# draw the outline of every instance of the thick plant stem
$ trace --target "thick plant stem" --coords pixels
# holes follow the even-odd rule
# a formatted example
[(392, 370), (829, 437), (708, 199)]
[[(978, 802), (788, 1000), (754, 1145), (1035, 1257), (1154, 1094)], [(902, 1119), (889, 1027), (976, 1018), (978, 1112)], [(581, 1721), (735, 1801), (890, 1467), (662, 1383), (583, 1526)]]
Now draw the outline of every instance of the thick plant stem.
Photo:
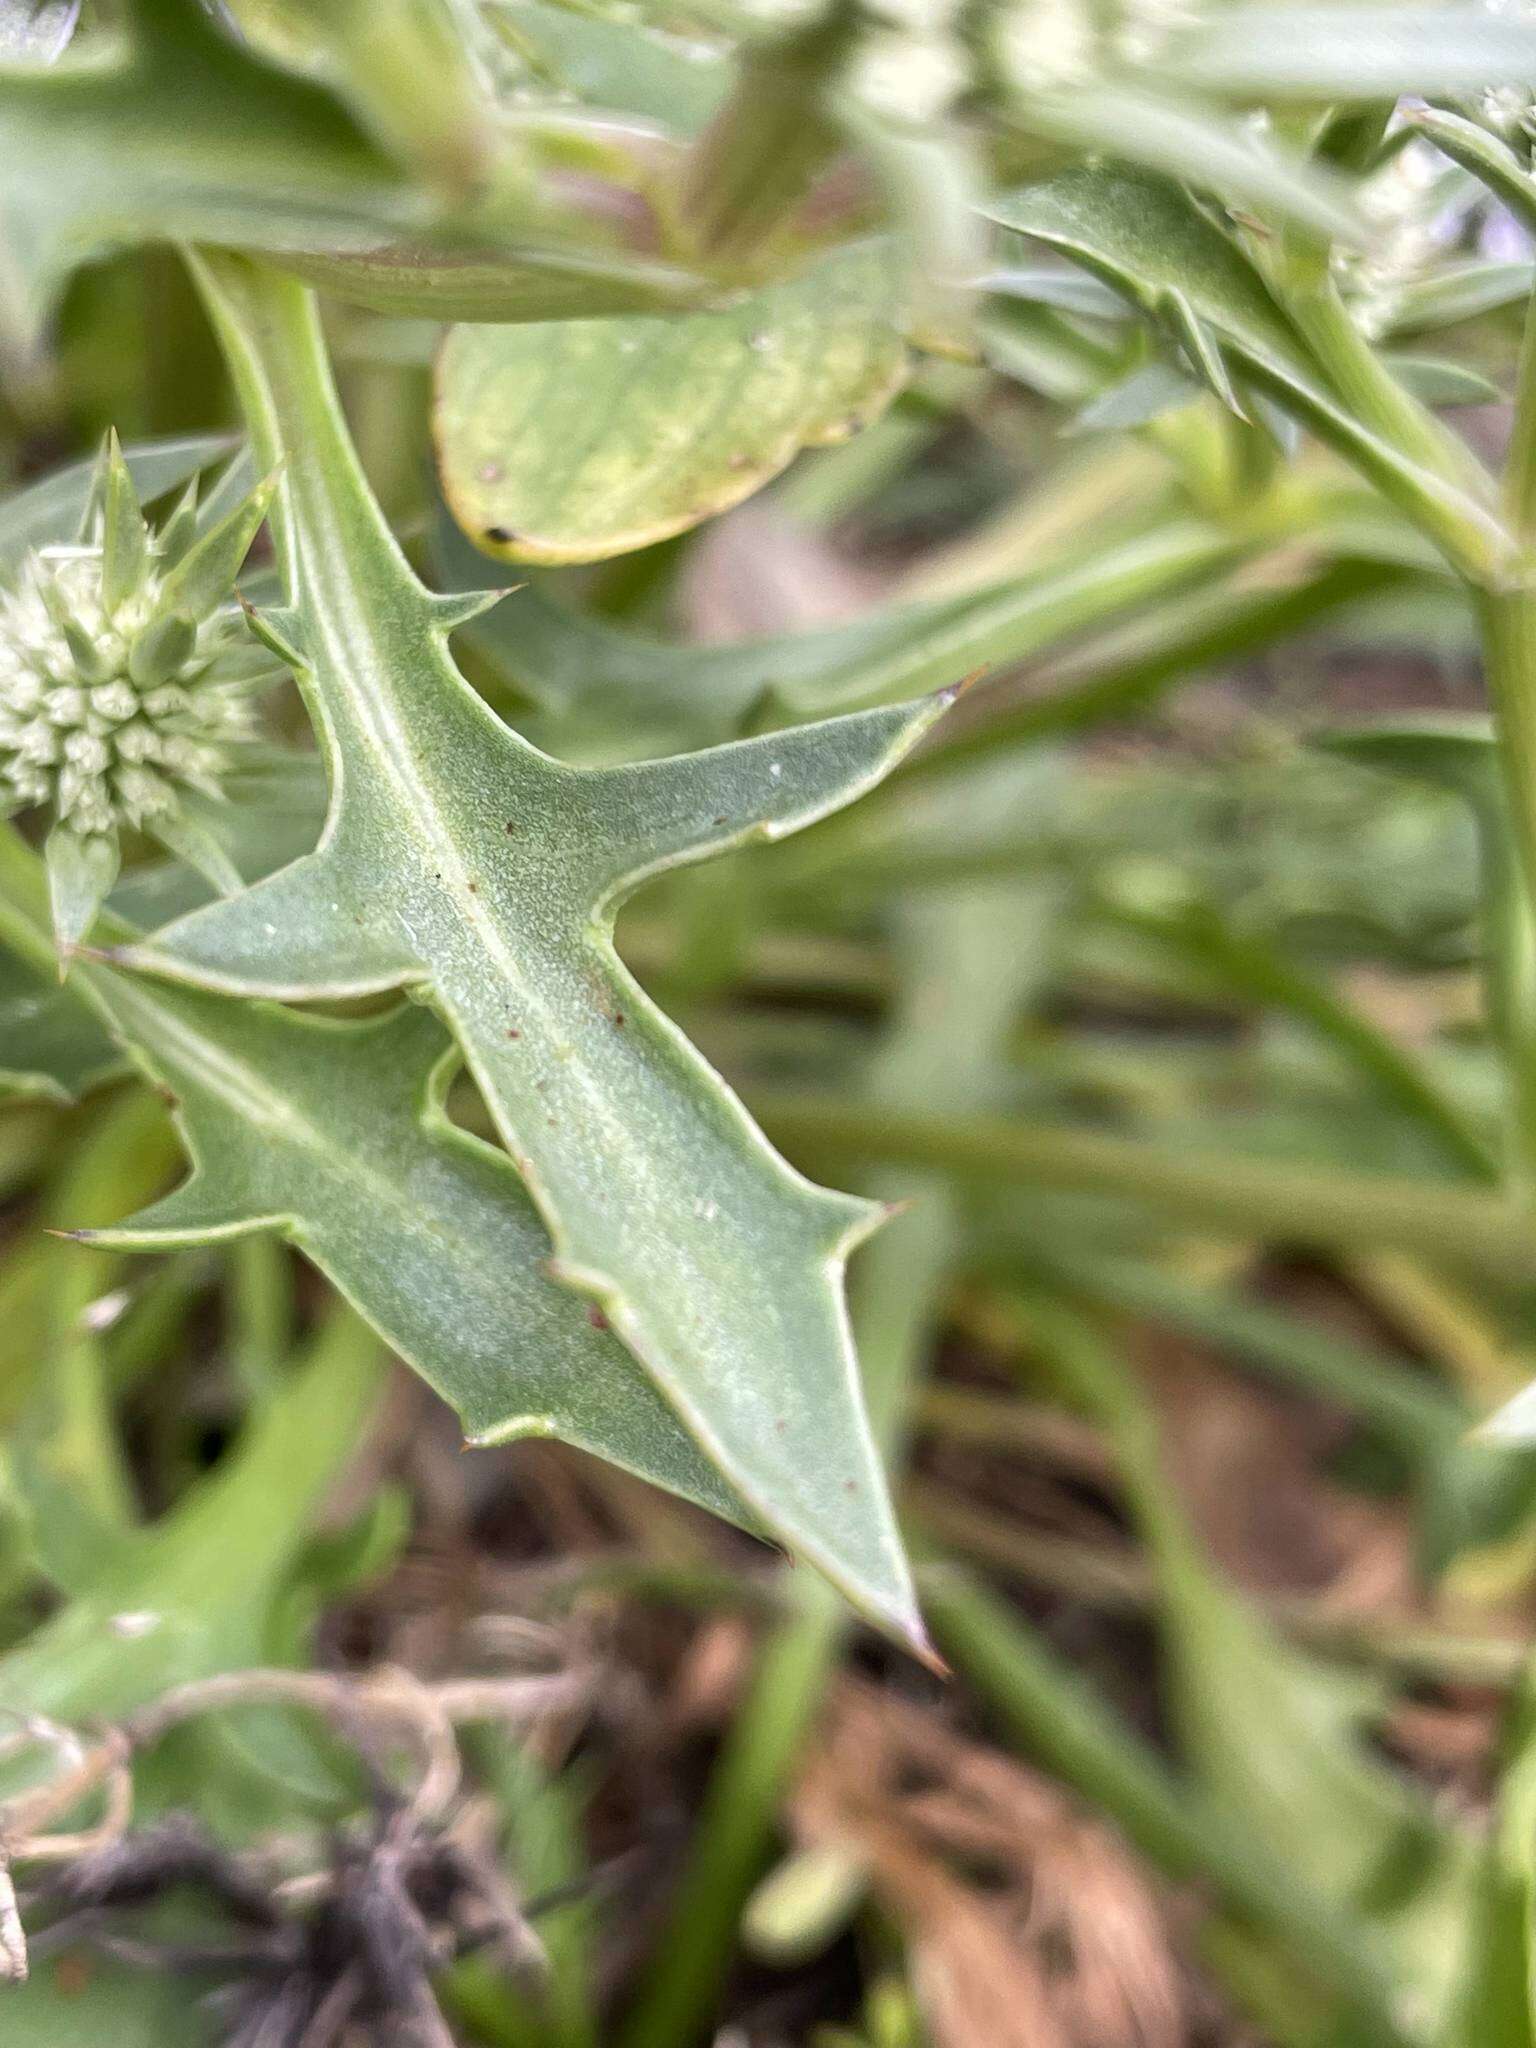
[(1398, 381), (1376, 353), (1342, 299), (1332, 278), (1331, 245), (1309, 234), (1295, 230), (1281, 238), (1282, 299), (1286, 313), (1305, 337), (1338, 398), (1357, 420), (1428, 473), (1477, 498), (1487, 496), (1491, 479), (1471, 451)]

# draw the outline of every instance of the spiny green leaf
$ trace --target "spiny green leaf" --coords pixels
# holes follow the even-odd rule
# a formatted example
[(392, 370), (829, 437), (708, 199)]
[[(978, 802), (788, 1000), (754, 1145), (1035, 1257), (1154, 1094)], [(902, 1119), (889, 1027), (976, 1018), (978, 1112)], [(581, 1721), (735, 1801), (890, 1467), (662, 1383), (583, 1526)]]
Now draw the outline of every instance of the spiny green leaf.
[(92, 1241), (142, 1250), (208, 1242), (273, 1228), (301, 1250), (460, 1414), (473, 1441), (489, 1444), (527, 1435), (552, 1435), (621, 1464), (732, 1519), (750, 1521), (618, 1340), (569, 1293), (547, 1280), (548, 1238), (507, 1156), (450, 1124), (441, 1100), (453, 1063), (437, 1019), (410, 1002), (368, 1022), (342, 1023), (133, 979), (90, 964), (81, 969), (85, 991), (146, 1074), (171, 1092), (194, 1173), (180, 1189), (120, 1227), (81, 1234)]
[(485, 551), (515, 561), (569, 562), (599, 559), (652, 543), (735, 504), (776, 474), (805, 446), (844, 438), (885, 408), (905, 380), (906, 348), (900, 333), (901, 279), (888, 246), (871, 244), (827, 258), (804, 277), (754, 295), (726, 311), (670, 320), (625, 319), (455, 330), (439, 356), (434, 428), (445, 493), (459, 522)]
[(1432, 536), (1452, 564), (1483, 579), (1508, 567), (1509, 542), (1490, 506), (1475, 500), (1456, 478), (1434, 472), (1360, 420), (1345, 396), (1333, 388), (1320, 362), (1237, 242), (1170, 181), (1127, 170), (1088, 165), (994, 201), (992, 214), (1002, 225), (1045, 241), (1089, 268), (1160, 324), (1166, 324), (1171, 294), (1176, 294), (1252, 383), (1348, 458), (1372, 484)]
[(453, 669), (436, 605), (411, 575), (374, 506), (340, 422), (312, 306), (298, 288), (224, 257), (200, 266), (264, 463), (286, 465), (273, 518), (301, 621), (302, 671), (332, 767), (332, 812), (317, 852), (229, 902), (192, 914), (127, 955), (143, 967), (224, 990), (300, 997), (417, 985), (444, 1014), (554, 1239), (554, 1275), (594, 1299), (726, 1479), (759, 1518), (886, 1626), (919, 1639), (909, 1579), (860, 1395), (840, 1283), (844, 1257), (880, 1217), (874, 1206), (811, 1186), (775, 1156), (735, 1100), (625, 972), (610, 944), (616, 906), (649, 873), (817, 819), (874, 783), (940, 712), (940, 701), (875, 712), (666, 761), (579, 771), (548, 758), (500, 723)]

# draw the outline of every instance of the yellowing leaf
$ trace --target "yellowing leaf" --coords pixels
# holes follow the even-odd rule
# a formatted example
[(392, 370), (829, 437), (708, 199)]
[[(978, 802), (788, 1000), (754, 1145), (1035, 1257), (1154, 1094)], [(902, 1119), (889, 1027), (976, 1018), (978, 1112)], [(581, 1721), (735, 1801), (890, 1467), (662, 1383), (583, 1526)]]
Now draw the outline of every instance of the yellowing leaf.
[(642, 317), (454, 330), (441, 353), (436, 380), (435, 434), (445, 493), (460, 525), (486, 551), (508, 560), (553, 563), (603, 559), (659, 541), (739, 502), (785, 468), (802, 447), (843, 439), (883, 410), (905, 381), (906, 349), (897, 326), (901, 308), (899, 275), (888, 247), (870, 244), (828, 258), (802, 277), (753, 295), (728, 310), (666, 320)]

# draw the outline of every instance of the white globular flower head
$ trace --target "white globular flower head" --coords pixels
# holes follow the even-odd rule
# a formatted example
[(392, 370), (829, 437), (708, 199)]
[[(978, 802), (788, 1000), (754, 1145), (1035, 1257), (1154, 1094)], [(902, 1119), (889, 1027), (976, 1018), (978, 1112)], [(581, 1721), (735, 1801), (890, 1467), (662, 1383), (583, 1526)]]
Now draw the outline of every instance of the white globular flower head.
[(156, 631), (163, 580), (151, 552), (143, 580), (110, 611), (103, 598), (103, 554), (100, 547), (43, 548), (29, 556), (13, 589), (0, 593), (0, 806), (11, 810), (45, 806), (57, 820), (83, 835), (108, 835), (122, 825), (139, 827), (175, 812), (183, 788), (217, 796), (234, 746), (252, 736), (253, 718), (245, 676), (226, 677), (229, 656), (250, 646), (242, 612), (231, 602), (199, 621), (175, 621)]
[(121, 829), (143, 829), (223, 888), (239, 881), (216, 837), (188, 807), (189, 796), (218, 797), (239, 745), (254, 736), (251, 690), (277, 672), (251, 633), (235, 592), (235, 580), (271, 500), (271, 480), (226, 509), (221, 505), (200, 518), (195, 480), (166, 524), (153, 532), (143, 518), (126, 461), (112, 436), (99, 465), (81, 534), (74, 543), (38, 547), (26, 557), (9, 588), (0, 587), (0, 816), (40, 809), (52, 822), (46, 850), (56, 935), (65, 956), (84, 937), (117, 873)]

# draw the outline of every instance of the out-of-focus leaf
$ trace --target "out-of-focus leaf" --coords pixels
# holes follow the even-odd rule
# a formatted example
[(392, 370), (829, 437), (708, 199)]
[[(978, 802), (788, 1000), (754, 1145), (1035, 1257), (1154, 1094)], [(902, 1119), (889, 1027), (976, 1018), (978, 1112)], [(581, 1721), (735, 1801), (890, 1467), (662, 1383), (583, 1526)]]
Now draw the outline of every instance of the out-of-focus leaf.
[(81, 0), (0, 0), (0, 65), (26, 63), (51, 63), (67, 48), (80, 14)]
[(6, 2021), (28, 2048), (96, 2048), (107, 2038), (118, 2048), (216, 2048), (219, 2030), (215, 2016), (201, 2007), (195, 1982), (169, 1973), (116, 1964), (94, 1955), (87, 1960), (76, 1956), (40, 1960), (26, 1986), (5, 1988)]
[(1243, 375), (1348, 457), (1369, 481), (1435, 539), (1449, 560), (1478, 577), (1506, 562), (1509, 542), (1490, 506), (1473, 500), (1458, 477), (1436, 473), (1367, 426), (1330, 382), (1305, 341), (1238, 244), (1171, 181), (1108, 167), (1086, 166), (994, 201), (992, 216), (1005, 226), (1043, 240), (1075, 258), (1122, 292), (1181, 346), (1192, 368), (1191, 332), (1200, 329)]
[(551, 563), (595, 560), (654, 543), (738, 502), (782, 470), (803, 447), (842, 440), (883, 410), (905, 381), (904, 288), (888, 247), (875, 243), (825, 259), (803, 277), (752, 296), (729, 310), (671, 320), (620, 319), (504, 329), (460, 328), (451, 334), (438, 360), (434, 432), (445, 494), (459, 523), (484, 550), (507, 560)]
[(610, 940), (616, 907), (648, 875), (819, 819), (878, 782), (945, 708), (938, 698), (659, 762), (578, 771), (541, 753), (500, 722), (452, 666), (446, 636), (476, 608), (473, 600), (433, 597), (413, 578), (363, 480), (338, 410), (313, 306), (299, 289), (234, 258), (208, 259), (201, 272), (265, 464), (284, 471), (273, 526), (290, 574), (293, 606), (264, 629), (302, 646), (294, 658), (328, 753), (333, 805), (319, 849), (251, 889), (179, 921), (130, 953), (135, 965), (222, 991), (308, 997), (416, 987), (442, 1010), (555, 1243), (549, 1273), (598, 1305), (734, 1490), (768, 1526), (895, 1633), (919, 1637), (908, 1574), (863, 1407), (840, 1286), (844, 1257), (879, 1218), (872, 1205), (810, 1185), (774, 1155), (737, 1101), (621, 967)]
[[(558, 604), (536, 580), (466, 627), (466, 636), (551, 717), (556, 744), (566, 732), (640, 754), (723, 739), (768, 716), (793, 721), (910, 697), (978, 668), (1021, 661), (1075, 632), (1105, 624), (1131, 606), (1185, 587), (1226, 567), (1236, 551), (1224, 537), (1191, 521), (1069, 560), (1041, 573), (950, 599), (883, 610), (848, 625), (713, 648), (666, 642)], [(454, 577), (484, 572), (461, 541), (447, 536), (441, 550)]]
[(1358, 1916), (1332, 1909), (1294, 1879), (1264, 1841), (1238, 1829), (1202, 1786), (1171, 1767), (1164, 1756), (1114, 1712), (1071, 1664), (1011, 1609), (956, 1568), (940, 1565), (923, 1572), (924, 1594), (942, 1646), (1033, 1764), (1043, 1763), (1094, 1805), (1104, 1808), (1144, 1854), (1177, 1879), (1199, 1876), (1247, 1928), (1260, 1930), (1283, 1947), (1290, 1981), (1321, 1986), (1336, 2009), (1334, 2031), (1320, 2037), (1345, 2048), (1404, 2048), (1421, 2037), (1395, 2012), (1391, 1979)]
[(387, 148), (451, 193), (468, 194), (493, 174), (497, 152), (496, 110), (464, 39), (466, 18), (450, 0), (223, 0), (228, 12), (254, 41), (284, 61), (315, 70), (354, 106), (359, 116)]
[(1126, 431), (1190, 403), (1200, 396), (1200, 386), (1168, 365), (1153, 363), (1143, 366), (1099, 395), (1077, 413), (1071, 425), (1075, 432)]
[(457, 250), (430, 243), (384, 242), (375, 237), (354, 237), (350, 246), (306, 249), (289, 246), (281, 254), (282, 267), (338, 298), (378, 311), (429, 320), (510, 324), (583, 321), (600, 317), (697, 308), (715, 293), (709, 282), (678, 266), (638, 255), (511, 242), (491, 250)]
[(1005, 265), (987, 272), (981, 281), (982, 288), (1006, 298), (1042, 305), (1096, 319), (1122, 320), (1127, 312), (1123, 298), (1092, 277), (1065, 268), (1019, 265)]
[(536, 83), (541, 78), (592, 106), (641, 115), (681, 134), (700, 128), (718, 109), (731, 85), (730, 59), (711, 43), (654, 30), (642, 17), (621, 19), (562, 4), (562, 0), (486, 0), (484, 11), (488, 24), (501, 34), (509, 50), (522, 55)]
[(1465, 116), (1437, 107), (1411, 108), (1409, 118), (1441, 151), (1480, 180), (1506, 205), (1527, 232), (1536, 231), (1536, 180), (1504, 140)]
[(1236, 1830), (1250, 1831), (1294, 1877), (1352, 1922), (1356, 1939), (1390, 1957), (1392, 1982), (1426, 2017), (1445, 2013), (1467, 1962), (1476, 1860), (1471, 1839), (1436, 1814), (1430, 1802), (1368, 1752), (1361, 1723), (1370, 1701), (1369, 1685), (1306, 1657), (1273, 1634), (1261, 1617), (1214, 1574), (1188, 1524), (1164, 1461), (1156, 1420), (1131, 1375), (1080, 1317), (1037, 1302), (1026, 1309), (1026, 1322), (1069, 1388), (1111, 1435), (1133, 1510), (1159, 1581), (1169, 1703), (1189, 1765)]
[(1485, 1839), (1478, 1900), (1476, 1957), (1466, 1976), (1451, 2041), (1511, 2043), (1511, 2048), (1528, 2048), (1536, 2038), (1536, 1784), (1536, 1708), (1528, 1670), (1506, 1730), (1493, 1824)]
[(1491, 379), (1469, 366), (1445, 359), (1390, 352), (1383, 359), (1403, 385), (1423, 403), (1434, 407), (1497, 404), (1503, 395)]
[(73, 1100), (119, 1065), (119, 1052), (94, 1018), (58, 983), (0, 945), (0, 1100), (17, 1095), (39, 1095), (62, 1101)]
[[(98, 466), (94, 458), (64, 468), (0, 500), (0, 580), (8, 580), (16, 572), (30, 549), (74, 539), (91, 493)], [(141, 502), (150, 503), (229, 454), (234, 444), (229, 436), (200, 436), (128, 445), (122, 453)]]
[(1473, 93), (1486, 86), (1536, 83), (1536, 24), (1513, 13), (1495, 13), (1476, 5), (1244, 5), (1240, 3), (1211, 10), (1197, 26), (1175, 39), (1159, 61), (1164, 75), (1202, 91), (1246, 99), (1325, 103)]
[(1401, 288), (1387, 333), (1392, 337), (1434, 332), (1513, 305), (1523, 305), (1531, 294), (1536, 266), (1526, 260), (1445, 264), (1419, 279), (1410, 280)]
[(1111, 150), (1116, 157), (1171, 176), (1277, 219), (1295, 221), (1322, 234), (1349, 242), (1362, 240), (1364, 232), (1344, 183), (1323, 167), (1277, 153), (1264, 138), (1217, 109), (1105, 78), (1090, 89), (1030, 95), (1025, 105), (1029, 129), (1077, 152)]
[(395, 166), (322, 88), (277, 69), (234, 44), (195, 0), (133, 0), (128, 51), (117, 59), (71, 54), (51, 67), (0, 71), (0, 156), (8, 166), (0, 222), (28, 281), (35, 316), (71, 267), (119, 241), (184, 236), (268, 249), (362, 231), (381, 236), (423, 222), (432, 211)]
[(177, 1683), (262, 1661), (269, 1610), (314, 1515), (365, 1425), (379, 1384), (380, 1348), (376, 1339), (347, 1312), (337, 1312), (323, 1329), (302, 1369), (262, 1410), (226, 1462), (165, 1520), (120, 1540), (106, 1569), (85, 1594), (74, 1599), (0, 1662), (0, 1696), (14, 1714), (36, 1713), (70, 1724), (120, 1716)]

